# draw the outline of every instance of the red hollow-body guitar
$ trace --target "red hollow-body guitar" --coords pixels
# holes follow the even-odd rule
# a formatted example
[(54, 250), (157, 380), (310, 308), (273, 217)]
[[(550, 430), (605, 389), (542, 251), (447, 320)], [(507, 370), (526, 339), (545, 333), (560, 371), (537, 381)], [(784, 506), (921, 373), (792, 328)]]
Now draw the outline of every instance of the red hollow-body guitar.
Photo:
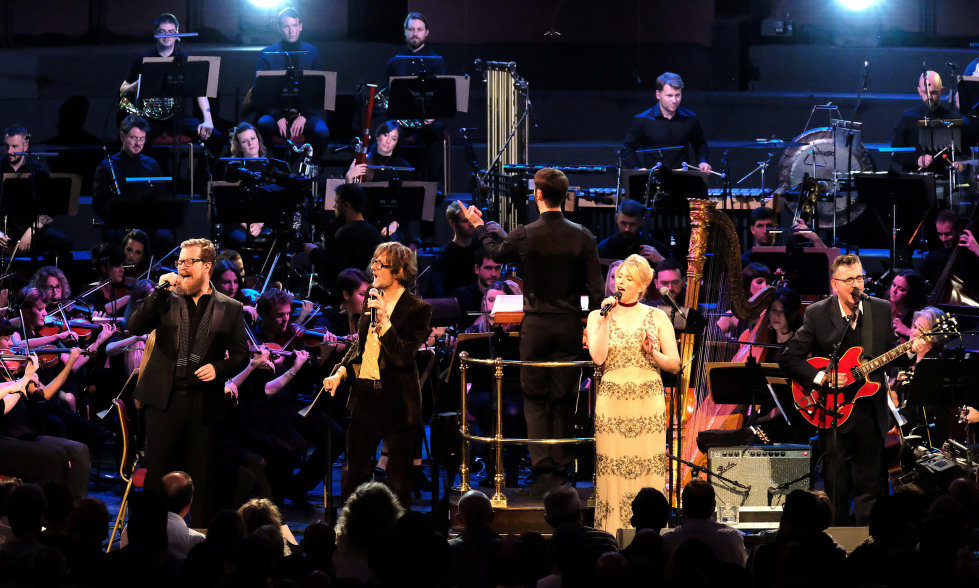
[[(867, 376), (903, 354), (911, 351), (912, 345), (918, 338), (948, 335), (955, 332), (956, 318), (947, 315), (939, 318), (932, 330), (922, 334), (862, 364), (859, 359), (863, 351), (863, 347), (852, 347), (843, 354), (839, 361), (839, 373), (846, 376), (846, 385), (835, 392), (831, 387), (815, 387), (811, 384), (805, 386), (793, 380), (792, 387), (793, 399), (803, 418), (815, 427), (822, 428), (832, 428), (835, 422), (841, 425), (848, 420), (857, 399), (874, 395), (880, 389), (880, 384), (869, 380)], [(812, 357), (806, 361), (815, 368), (822, 370), (828, 366), (830, 359), (823, 357)], [(834, 412), (838, 414), (838, 418), (834, 419)]]

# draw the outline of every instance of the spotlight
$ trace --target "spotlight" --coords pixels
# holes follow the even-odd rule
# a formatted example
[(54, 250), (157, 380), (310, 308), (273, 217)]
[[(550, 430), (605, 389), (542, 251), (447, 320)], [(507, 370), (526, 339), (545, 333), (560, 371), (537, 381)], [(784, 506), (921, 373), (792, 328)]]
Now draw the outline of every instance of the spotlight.
[(846, 8), (853, 11), (862, 11), (871, 7), (877, 0), (838, 0), (841, 5)]
[(249, 0), (249, 3), (258, 8), (263, 9), (270, 9), (275, 8), (279, 5), (283, 3), (283, 0)]

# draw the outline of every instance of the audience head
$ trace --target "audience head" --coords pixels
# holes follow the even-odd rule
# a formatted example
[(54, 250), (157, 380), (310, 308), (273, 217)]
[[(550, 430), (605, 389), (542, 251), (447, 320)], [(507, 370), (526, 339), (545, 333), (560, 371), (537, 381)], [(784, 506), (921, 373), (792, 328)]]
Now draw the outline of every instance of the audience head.
[(76, 501), (68, 519), (68, 527), (69, 535), (76, 544), (84, 546), (95, 547), (101, 549), (102, 545), (108, 538), (109, 513), (107, 507), (103, 501), (94, 497), (86, 497)]
[(458, 504), (458, 515), (462, 522), (464, 528), (469, 529), (481, 527), (488, 527), (492, 522), (494, 514), (490, 500), (484, 493), (478, 490), (471, 490), (463, 495)]
[(699, 479), (693, 479), (683, 488), (682, 495), (682, 509), (684, 514), (687, 519), (709, 519), (714, 513), (716, 506), (716, 499), (713, 486), (707, 481)]
[(631, 503), (632, 515), (629, 523), (638, 531), (645, 529), (652, 529), (659, 531), (667, 525), (670, 509), (670, 505), (664, 494), (655, 488), (647, 487), (641, 489)]
[(582, 515), (582, 509), (579, 495), (576, 488), (566, 485), (562, 485), (548, 491), (544, 498), (545, 521), (555, 529), (565, 524), (580, 524)]
[(194, 494), (194, 485), (191, 478), (187, 473), (180, 471), (174, 471), (166, 474), (160, 481), (160, 490), (165, 500), (168, 511), (183, 516), (189, 508), (193, 500)]
[(58, 532), (65, 532), (68, 519), (74, 504), (74, 498), (70, 488), (65, 482), (46, 482), (42, 488), (46, 498), (47, 506), (45, 512), (45, 525), (47, 533)]
[(7, 519), (13, 536), (22, 539), (27, 539), (39, 535), (42, 529), (45, 511), (47, 507), (47, 500), (44, 492), (38, 485), (31, 483), (26, 483), (15, 487), (8, 496), (6, 506)]
[(130, 496), (130, 513), (127, 533), (130, 541), (130, 545), (144, 549), (148, 553), (154, 553), (158, 551), (167, 549), (168, 542), (167, 535), (167, 524), (168, 518), (166, 501), (159, 492), (151, 490), (145, 490)]
[(535, 199), (539, 194), (539, 198), (549, 208), (559, 208), (563, 203), (567, 194), (569, 183), (567, 177), (562, 171), (551, 168), (544, 168), (535, 173), (534, 181)]
[(385, 484), (377, 482), (367, 482), (354, 490), (344, 504), (338, 516), (335, 530), (338, 542), (342, 538), (348, 548), (367, 554), (379, 537), (391, 531), (396, 520), (401, 517), (404, 511), (397, 498)]
[(283, 524), (281, 514), (278, 508), (274, 502), (266, 498), (253, 498), (241, 506), (238, 510), (244, 521), (248, 532), (251, 533), (263, 525), (273, 525), (278, 528)]

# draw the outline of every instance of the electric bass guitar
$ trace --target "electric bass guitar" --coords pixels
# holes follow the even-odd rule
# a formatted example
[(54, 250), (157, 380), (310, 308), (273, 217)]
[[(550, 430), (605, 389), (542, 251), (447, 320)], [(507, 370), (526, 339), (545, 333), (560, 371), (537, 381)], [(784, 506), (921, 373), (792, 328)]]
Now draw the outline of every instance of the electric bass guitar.
[[(869, 380), (867, 376), (903, 354), (911, 351), (913, 343), (921, 338), (954, 335), (957, 326), (955, 317), (946, 315), (939, 318), (933, 328), (927, 333), (923, 333), (873, 359), (861, 364), (860, 357), (863, 352), (863, 347), (852, 347), (843, 354), (838, 363), (838, 373), (846, 376), (845, 385), (836, 390), (828, 386), (815, 387), (793, 381), (792, 386), (793, 399), (803, 418), (815, 427), (822, 428), (831, 428), (836, 424), (841, 425), (847, 421), (851, 414), (854, 402), (860, 398), (872, 396), (879, 390), (881, 384)], [(813, 357), (807, 360), (809, 364), (821, 371), (829, 365), (829, 358), (821, 357)]]

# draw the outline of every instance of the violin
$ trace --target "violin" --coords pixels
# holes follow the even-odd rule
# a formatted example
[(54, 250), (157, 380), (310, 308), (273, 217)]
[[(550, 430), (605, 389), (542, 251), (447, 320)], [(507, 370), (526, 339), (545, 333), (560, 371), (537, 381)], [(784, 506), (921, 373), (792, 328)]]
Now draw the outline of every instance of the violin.
[(45, 319), (45, 324), (38, 331), (38, 336), (50, 336), (59, 334), (67, 330), (74, 332), (78, 335), (79, 340), (85, 340), (89, 338), (94, 331), (101, 329), (103, 324), (114, 322), (116, 319), (109, 317), (97, 317), (90, 322), (79, 319), (70, 319), (67, 323), (63, 320), (48, 315)]

